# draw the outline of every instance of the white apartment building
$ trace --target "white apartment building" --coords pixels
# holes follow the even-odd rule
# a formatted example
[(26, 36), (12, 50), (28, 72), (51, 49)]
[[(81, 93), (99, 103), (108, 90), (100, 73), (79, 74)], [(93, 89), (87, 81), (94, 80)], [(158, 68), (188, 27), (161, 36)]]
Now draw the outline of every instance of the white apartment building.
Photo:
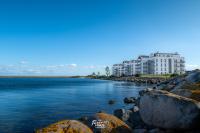
[(177, 74), (181, 74), (185, 73), (185, 62), (183, 57), (182, 57), (177, 53), (161, 53), (157, 52), (157, 53), (150, 54), (150, 56), (144, 55), (139, 56), (138, 59), (129, 61), (123, 61), (123, 63), (121, 64), (117, 64), (113, 65), (113, 75), (116, 76), (131, 76), (137, 74), (152, 74), (156, 75), (167, 74), (172, 74), (176, 73)]

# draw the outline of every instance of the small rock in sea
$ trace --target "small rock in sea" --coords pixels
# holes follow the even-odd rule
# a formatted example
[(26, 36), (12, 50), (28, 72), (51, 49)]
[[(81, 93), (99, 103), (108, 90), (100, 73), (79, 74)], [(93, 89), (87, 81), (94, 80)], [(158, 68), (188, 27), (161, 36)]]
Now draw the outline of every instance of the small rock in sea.
[(139, 111), (139, 107), (137, 106), (133, 106), (133, 108), (128, 109), (131, 110), (133, 112), (138, 112)]
[(128, 97), (124, 98), (124, 103), (128, 104), (133, 103), (135, 103), (136, 98), (132, 97)]
[(157, 89), (157, 87), (155, 86), (151, 89)]
[(86, 116), (84, 116), (78, 119), (79, 120), (82, 122), (84, 122), (88, 120), (88, 117)]
[(97, 113), (107, 113), (103, 110), (101, 110)]
[(135, 106), (138, 106), (139, 108), (140, 97), (138, 97), (135, 101)]
[(139, 107), (135, 106), (133, 108), (134, 113), (135, 112), (139, 111)]
[(108, 104), (112, 105), (116, 103), (116, 101), (114, 100), (110, 100), (109, 99)]

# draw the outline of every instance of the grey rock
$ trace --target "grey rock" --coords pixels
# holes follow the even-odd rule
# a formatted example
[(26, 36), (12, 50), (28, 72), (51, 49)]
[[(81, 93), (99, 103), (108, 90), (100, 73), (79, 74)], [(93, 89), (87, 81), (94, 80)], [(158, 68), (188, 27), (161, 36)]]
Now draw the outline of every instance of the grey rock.
[(146, 126), (142, 119), (141, 118), (139, 111), (131, 113), (129, 118), (128, 121), (131, 125), (131, 127), (136, 128), (136, 127), (139, 128), (144, 128)]
[(181, 96), (185, 97), (190, 98), (192, 94), (191, 90), (185, 89), (175, 89), (171, 91), (171, 93)]
[(139, 107), (138, 106), (134, 106), (133, 108), (133, 112), (138, 112), (139, 111)]
[(187, 75), (185, 79), (186, 79), (187, 82), (195, 83), (200, 82), (200, 70), (195, 70), (193, 71), (189, 74)]
[(139, 95), (142, 96), (147, 92), (152, 91), (150, 90), (154, 90), (152, 88), (149, 88), (139, 91)]
[(132, 133), (147, 133), (147, 130), (145, 129), (134, 129)]
[(158, 90), (151, 90), (145, 93), (144, 93), (140, 100), (140, 110), (139, 112), (142, 119), (147, 125), (151, 125), (156, 127), (168, 129), (187, 129), (200, 128), (200, 103), (191, 99), (186, 98), (170, 93), (166, 91)]
[(140, 97), (138, 97), (135, 101), (135, 106), (138, 106), (139, 108)]
[(114, 100), (110, 100), (109, 99), (108, 104), (112, 105), (116, 103), (116, 101)]
[(166, 133), (158, 128), (154, 128), (156, 129), (152, 129), (147, 132), (149, 133)]

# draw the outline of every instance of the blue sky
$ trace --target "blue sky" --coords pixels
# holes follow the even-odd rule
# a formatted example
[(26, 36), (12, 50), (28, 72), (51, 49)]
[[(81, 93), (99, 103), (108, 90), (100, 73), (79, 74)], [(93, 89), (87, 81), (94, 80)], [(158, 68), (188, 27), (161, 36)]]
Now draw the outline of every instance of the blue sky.
[(99, 71), (103, 73), (105, 66), (115, 63), (119, 63), (123, 60), (136, 58), (139, 54), (149, 54), (156, 51), (165, 52), (178, 52), (186, 58), (186, 63), (187, 69), (199, 68), (200, 64), (200, 0), (17, 0), (8, 0), (6, 1), (0, 1), (0, 75), (84, 75)]

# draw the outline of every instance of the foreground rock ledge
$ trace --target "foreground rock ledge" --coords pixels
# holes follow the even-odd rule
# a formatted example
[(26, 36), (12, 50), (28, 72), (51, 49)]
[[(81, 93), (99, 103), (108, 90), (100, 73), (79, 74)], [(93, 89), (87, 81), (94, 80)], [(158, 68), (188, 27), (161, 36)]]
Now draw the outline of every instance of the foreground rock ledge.
[[(96, 114), (90, 118), (89, 119), (87, 122), (84, 122), (93, 129), (94, 133), (132, 133), (132, 129), (124, 122), (116, 117), (112, 115), (104, 113), (98, 113)], [(91, 127), (91, 122), (94, 120), (100, 120), (104, 122), (106, 128), (99, 129), (97, 128)]]
[(66, 121), (61, 121), (57, 123), (51, 125), (45, 128), (37, 130), (36, 133), (93, 133), (90, 128), (78, 121), (74, 120), (64, 120)]
[(182, 130), (191, 129), (199, 129), (200, 127), (200, 103), (194, 100), (176, 95), (168, 92), (167, 91), (155, 90), (150, 90), (148, 91), (147, 91), (141, 96), (140, 101), (140, 112), (139, 110), (142, 119), (146, 124), (161, 128), (170, 129), (178, 129)]

